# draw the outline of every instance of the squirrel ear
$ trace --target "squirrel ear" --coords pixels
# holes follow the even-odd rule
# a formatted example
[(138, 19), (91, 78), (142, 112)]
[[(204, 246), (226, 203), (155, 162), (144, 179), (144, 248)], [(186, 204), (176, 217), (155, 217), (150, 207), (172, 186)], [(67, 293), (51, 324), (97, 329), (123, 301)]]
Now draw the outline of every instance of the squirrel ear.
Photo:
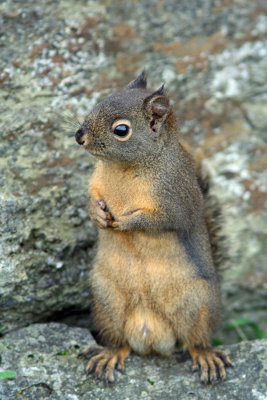
[(160, 88), (147, 97), (144, 101), (144, 106), (146, 110), (150, 117), (150, 127), (154, 132), (158, 132), (161, 126), (166, 119), (169, 113), (170, 109), (170, 104), (168, 99), (166, 95), (166, 92), (164, 88), (164, 83)]
[(141, 74), (134, 80), (129, 83), (126, 87), (126, 89), (135, 89), (139, 88), (142, 89), (146, 89), (147, 83), (146, 73), (144, 69)]

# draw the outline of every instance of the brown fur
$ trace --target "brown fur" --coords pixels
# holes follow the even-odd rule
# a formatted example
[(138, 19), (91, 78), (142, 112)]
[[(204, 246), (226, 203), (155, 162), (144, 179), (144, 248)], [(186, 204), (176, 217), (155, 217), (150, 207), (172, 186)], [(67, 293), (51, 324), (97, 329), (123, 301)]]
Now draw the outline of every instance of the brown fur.
[[(212, 349), (209, 344), (210, 337), (220, 324), (221, 310), (219, 288), (211, 251), (210, 237), (207, 230), (201, 183), (198, 179), (190, 156), (179, 142), (174, 114), (162, 87), (154, 93), (146, 89), (145, 79), (142, 75), (124, 91), (114, 95), (100, 103), (87, 118), (82, 128), (76, 134), (77, 141), (98, 158), (89, 185), (90, 215), (100, 228), (97, 254), (94, 267), (90, 275), (95, 321), (100, 333), (112, 348), (102, 349), (95, 355), (89, 354), (88, 370), (92, 371), (95, 366), (97, 376), (105, 373), (107, 381), (112, 381), (114, 376), (110, 372), (130, 350), (143, 354), (154, 352), (167, 356), (173, 352), (178, 341), (192, 354), (194, 370), (199, 364), (202, 383), (213, 382), (216, 376), (216, 369), (221, 380), (225, 378), (225, 366), (230, 366), (230, 360)], [(112, 129), (117, 120), (129, 121), (133, 135), (124, 141), (115, 138)]]

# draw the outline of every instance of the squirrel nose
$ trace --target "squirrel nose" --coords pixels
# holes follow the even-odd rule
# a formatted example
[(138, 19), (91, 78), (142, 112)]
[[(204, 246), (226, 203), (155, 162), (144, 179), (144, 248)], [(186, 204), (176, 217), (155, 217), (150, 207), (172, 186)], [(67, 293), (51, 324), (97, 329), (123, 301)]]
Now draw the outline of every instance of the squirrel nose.
[(84, 133), (84, 131), (82, 127), (78, 129), (75, 134), (75, 138), (76, 140), (79, 145), (83, 145), (84, 143), (83, 137)]

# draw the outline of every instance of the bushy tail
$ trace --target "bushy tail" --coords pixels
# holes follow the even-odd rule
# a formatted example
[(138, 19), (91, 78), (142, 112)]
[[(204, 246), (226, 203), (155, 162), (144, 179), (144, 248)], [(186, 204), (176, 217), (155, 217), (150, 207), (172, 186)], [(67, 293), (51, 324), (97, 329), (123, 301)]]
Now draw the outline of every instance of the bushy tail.
[(202, 168), (201, 163), (198, 163), (196, 168), (197, 174), (197, 178), (199, 186), (203, 195), (204, 201), (204, 213), (212, 251), (212, 255), (214, 263), (216, 269), (222, 268), (226, 263), (229, 258), (228, 254), (227, 237), (222, 233), (222, 229), (224, 221), (221, 205), (217, 197), (210, 193), (210, 177), (208, 173), (204, 172)]

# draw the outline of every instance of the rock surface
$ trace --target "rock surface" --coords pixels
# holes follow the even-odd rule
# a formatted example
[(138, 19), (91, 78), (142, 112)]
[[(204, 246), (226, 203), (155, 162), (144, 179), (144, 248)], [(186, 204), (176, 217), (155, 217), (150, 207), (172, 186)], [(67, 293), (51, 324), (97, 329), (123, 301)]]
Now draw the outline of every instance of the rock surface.
[(6, 400), (21, 399), (25, 400), (48, 399), (52, 400), (129, 399), (133, 400), (148, 399), (158, 400), (165, 399), (227, 400), (231, 399), (254, 400), (265, 400), (267, 391), (267, 341), (244, 342), (230, 346), (226, 349), (234, 362), (235, 368), (228, 371), (227, 380), (223, 383), (217, 383), (213, 386), (202, 386), (197, 375), (191, 373), (191, 360), (185, 361), (185, 354), (178, 353), (169, 358), (160, 358), (155, 356), (143, 357), (132, 355), (126, 360), (126, 370), (124, 375), (117, 375), (116, 383), (108, 386), (101, 381), (96, 381), (91, 377), (86, 378), (84, 371), (85, 361), (78, 359), (77, 355), (82, 348), (93, 343), (93, 339), (87, 330), (79, 328), (71, 328), (63, 324), (51, 323), (32, 325), (8, 334), (0, 341), (2, 362), (0, 370), (14, 370), (17, 375), (15, 379), (0, 380), (0, 398)]
[[(212, 0), (200, 2), (184, 0), (177, 2), (171, 0), (113, 1), (106, 0), (96, 1), (9, 0), (0, 3), (0, 186), (0, 253), (0, 324), (2, 333), (37, 321), (56, 318), (60, 315), (88, 310), (90, 303), (86, 276), (94, 253), (95, 231), (87, 216), (86, 203), (87, 182), (93, 161), (75, 142), (73, 135), (78, 125), (73, 113), (81, 120), (97, 101), (126, 84), (143, 68), (147, 69), (151, 86), (156, 87), (164, 80), (179, 113), (182, 139), (189, 141), (195, 150), (202, 151), (206, 157), (206, 166), (213, 176), (214, 190), (225, 204), (227, 219), (226, 230), (231, 242), (231, 268), (224, 274), (225, 314), (227, 322), (242, 317), (256, 323), (267, 331), (267, 323), (264, 315), (267, 297), (266, 278), (266, 181), (263, 176), (266, 165), (266, 147), (267, 105), (266, 101), (267, 77), (266, 37), (267, 31), (267, 7), (263, 0)], [(221, 333), (225, 341), (230, 337), (228, 333)], [(244, 337), (249, 337), (250, 332), (243, 332)]]

